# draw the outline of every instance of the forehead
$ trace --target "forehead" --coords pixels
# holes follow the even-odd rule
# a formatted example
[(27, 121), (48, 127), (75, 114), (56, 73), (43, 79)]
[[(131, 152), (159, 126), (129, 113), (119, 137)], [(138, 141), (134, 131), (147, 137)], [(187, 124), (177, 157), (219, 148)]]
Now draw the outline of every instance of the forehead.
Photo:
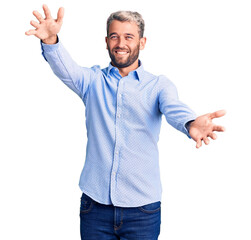
[(109, 28), (109, 34), (114, 33), (120, 34), (124, 34), (128, 33), (132, 34), (136, 36), (138, 33), (138, 27), (136, 23), (134, 22), (127, 22), (129, 21), (122, 22), (117, 20), (113, 20), (110, 25)]

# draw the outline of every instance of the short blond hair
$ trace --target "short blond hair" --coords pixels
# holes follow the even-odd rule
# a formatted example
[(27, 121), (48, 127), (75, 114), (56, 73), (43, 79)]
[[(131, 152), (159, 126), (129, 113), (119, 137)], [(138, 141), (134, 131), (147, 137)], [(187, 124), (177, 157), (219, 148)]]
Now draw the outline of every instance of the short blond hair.
[(144, 21), (142, 17), (138, 12), (126, 11), (119, 11), (112, 13), (107, 20), (107, 37), (109, 33), (109, 27), (111, 23), (113, 20), (117, 20), (123, 22), (127, 21), (128, 22), (135, 22), (137, 25), (139, 30), (138, 30), (140, 38), (142, 38), (144, 35), (144, 31), (145, 25)]

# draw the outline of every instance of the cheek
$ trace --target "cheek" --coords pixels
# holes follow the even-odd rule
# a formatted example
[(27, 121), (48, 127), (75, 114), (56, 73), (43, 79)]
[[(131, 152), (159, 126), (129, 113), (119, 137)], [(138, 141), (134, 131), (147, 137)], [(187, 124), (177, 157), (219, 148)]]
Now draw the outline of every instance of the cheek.
[(109, 43), (108, 41), (107, 46), (108, 49), (108, 46), (111, 51), (115, 46), (115, 44), (113, 43)]
[(135, 45), (131, 46), (130, 47), (131, 52), (136, 52), (140, 50), (140, 45), (138, 44), (133, 44)]

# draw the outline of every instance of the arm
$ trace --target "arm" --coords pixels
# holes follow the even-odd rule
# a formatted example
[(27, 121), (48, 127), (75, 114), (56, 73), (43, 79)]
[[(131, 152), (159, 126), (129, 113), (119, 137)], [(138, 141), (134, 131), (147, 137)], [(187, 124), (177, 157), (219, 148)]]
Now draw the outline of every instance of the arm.
[(91, 81), (94, 77), (95, 67), (91, 68), (85, 68), (80, 66), (72, 59), (70, 55), (59, 40), (56, 44), (46, 44), (41, 41), (42, 53), (45, 59), (49, 64), (55, 75), (60, 79), (71, 89), (81, 97), (83, 100), (85, 97)]
[(212, 120), (223, 116), (227, 113), (223, 110), (217, 111), (213, 113), (210, 113), (197, 117), (189, 107), (179, 101), (177, 92), (176, 88), (172, 82), (167, 79), (162, 77), (160, 80), (160, 87), (161, 89), (159, 93), (159, 107), (161, 112), (165, 115), (167, 122), (177, 129), (186, 134), (196, 142), (196, 148), (200, 148), (202, 145), (202, 140), (208, 146), (209, 142), (208, 136), (214, 140), (217, 138), (217, 137), (214, 131), (222, 132), (226, 130), (224, 127), (213, 124)]
[(177, 90), (175, 86), (170, 80), (163, 76), (160, 76), (159, 79), (159, 107), (160, 111), (164, 114), (166, 119), (168, 123), (178, 130), (184, 133), (185, 134), (190, 138), (191, 138), (187, 129), (186, 123), (196, 119), (196, 114), (186, 105), (180, 101), (178, 95)]

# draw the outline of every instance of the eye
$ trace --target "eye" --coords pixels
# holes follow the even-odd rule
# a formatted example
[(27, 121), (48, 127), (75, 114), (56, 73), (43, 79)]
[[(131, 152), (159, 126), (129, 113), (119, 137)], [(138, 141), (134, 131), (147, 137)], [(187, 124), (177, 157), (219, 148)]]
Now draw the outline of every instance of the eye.
[(114, 35), (109, 38), (111, 39), (115, 39), (119, 38), (115, 35)]
[(125, 38), (130, 40), (134, 38), (131, 36), (128, 36)]

